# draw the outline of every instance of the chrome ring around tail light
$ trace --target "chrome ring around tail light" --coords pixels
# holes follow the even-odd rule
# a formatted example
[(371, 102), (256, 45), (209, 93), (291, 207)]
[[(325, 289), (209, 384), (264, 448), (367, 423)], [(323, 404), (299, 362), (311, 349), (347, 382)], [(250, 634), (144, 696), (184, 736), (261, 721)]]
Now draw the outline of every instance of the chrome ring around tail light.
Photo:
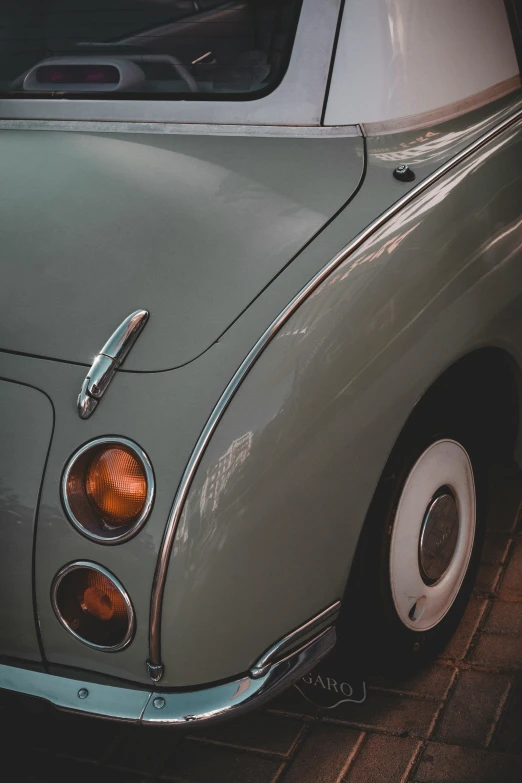
[[(51, 592), (51, 599), (54, 611), (60, 623), (77, 640), (90, 647), (105, 652), (115, 652), (123, 649), (129, 645), (132, 640), (135, 629), (135, 615), (133, 605), (127, 592), (119, 580), (109, 571), (98, 564), (87, 561), (77, 561), (67, 565), (58, 572), (53, 582)], [(110, 581), (121, 598), (125, 608), (127, 620), (127, 627), (120, 640), (110, 644), (100, 644), (81, 635), (64, 614), (64, 607), (59, 592), (64, 580), (75, 572), (80, 570), (90, 571)], [(79, 600), (77, 594), (71, 594), (71, 604), (75, 600)]]
[[(108, 436), (95, 439), (87, 443), (74, 453), (68, 462), (63, 473), (61, 485), (62, 502), (67, 516), (72, 524), (84, 535), (88, 538), (102, 544), (117, 544), (122, 543), (135, 535), (148, 519), (152, 508), (155, 491), (154, 475), (151, 463), (146, 453), (134, 442), (126, 438), (118, 436)], [(83, 509), (78, 509), (78, 498), (73, 497), (70, 487), (71, 480), (75, 481), (75, 471), (77, 471), (76, 479), (80, 485), (90, 460), (90, 455), (95, 456), (97, 449), (102, 446), (109, 446), (122, 447), (131, 452), (143, 468), (147, 487), (145, 501), (139, 515), (128, 524), (120, 528), (107, 526), (89, 502), (86, 492), (82, 500)]]

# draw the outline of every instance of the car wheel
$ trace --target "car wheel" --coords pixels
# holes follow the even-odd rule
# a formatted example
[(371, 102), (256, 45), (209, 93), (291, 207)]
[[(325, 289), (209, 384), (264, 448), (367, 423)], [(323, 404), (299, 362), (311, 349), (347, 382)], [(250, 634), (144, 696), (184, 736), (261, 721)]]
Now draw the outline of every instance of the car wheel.
[(421, 434), (418, 430), (413, 434), (405, 433), (390, 458), (374, 498), (359, 549), (357, 567), (357, 621), (369, 658), (381, 668), (395, 673), (410, 672), (435, 656), (450, 639), (464, 612), (473, 587), (480, 558), (484, 534), (484, 460), (472, 443), (474, 439), (455, 433)]

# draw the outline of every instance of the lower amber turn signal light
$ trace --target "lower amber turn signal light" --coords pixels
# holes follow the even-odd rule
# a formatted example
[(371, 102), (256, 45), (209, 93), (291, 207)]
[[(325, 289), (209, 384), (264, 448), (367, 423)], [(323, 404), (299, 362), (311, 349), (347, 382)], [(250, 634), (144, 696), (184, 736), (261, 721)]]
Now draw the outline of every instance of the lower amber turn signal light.
[(53, 606), (62, 625), (77, 638), (90, 646), (109, 651), (113, 651), (124, 648), (131, 640), (134, 627), (134, 614), (131, 602), (123, 587), (113, 575), (96, 565), (82, 561), (66, 566), (56, 577), (53, 587)]

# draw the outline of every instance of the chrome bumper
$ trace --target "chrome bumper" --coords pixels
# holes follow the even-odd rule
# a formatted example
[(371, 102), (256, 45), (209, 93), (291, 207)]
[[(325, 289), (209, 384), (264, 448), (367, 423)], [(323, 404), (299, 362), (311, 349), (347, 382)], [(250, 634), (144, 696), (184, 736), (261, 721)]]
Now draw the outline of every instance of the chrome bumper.
[(0, 664), (0, 689), (9, 690), (45, 700), (61, 710), (145, 724), (184, 725), (189, 722), (201, 722), (233, 717), (262, 704), (310, 672), (314, 667), (335, 646), (336, 636), (335, 627), (329, 627), (303, 646), (286, 657), (262, 670), (258, 669), (234, 681), (191, 691), (161, 692), (121, 686), (115, 686), (48, 674), (43, 672)]

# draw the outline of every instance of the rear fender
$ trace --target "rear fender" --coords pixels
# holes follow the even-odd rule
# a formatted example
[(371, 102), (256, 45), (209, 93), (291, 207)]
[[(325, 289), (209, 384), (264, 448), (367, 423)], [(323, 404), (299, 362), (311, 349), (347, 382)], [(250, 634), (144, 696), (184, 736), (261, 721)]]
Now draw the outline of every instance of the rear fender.
[(494, 344), (507, 350), (522, 367), (522, 264), (520, 211), (522, 136), (520, 124), (510, 127), (450, 169), (402, 207), (342, 261), (279, 328), (235, 392), (203, 454), (178, 523), (166, 581), (161, 626), (161, 645), (165, 671), (162, 686), (186, 686), (228, 678), (249, 669), (268, 646), (342, 596), (364, 520), (387, 457), (416, 403), (448, 366), (475, 349)]

